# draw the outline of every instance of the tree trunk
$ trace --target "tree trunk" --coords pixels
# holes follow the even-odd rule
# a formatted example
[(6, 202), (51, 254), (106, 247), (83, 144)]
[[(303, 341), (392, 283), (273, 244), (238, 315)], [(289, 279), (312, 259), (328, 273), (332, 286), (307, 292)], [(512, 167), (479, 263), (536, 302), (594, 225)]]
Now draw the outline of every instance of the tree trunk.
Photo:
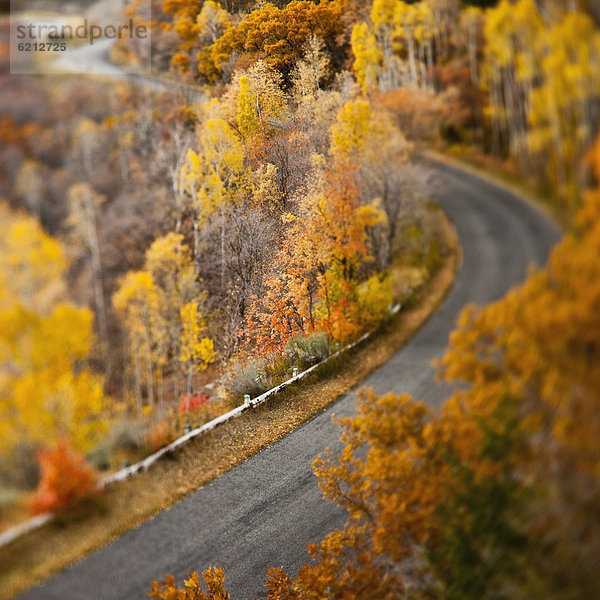
[(186, 428), (189, 427), (190, 423), (191, 396), (192, 388), (192, 376), (193, 372), (192, 367), (192, 362), (191, 359), (188, 363), (188, 369), (186, 387), (187, 392), (186, 405), (186, 417), (185, 422)]
[(134, 352), (134, 385), (136, 398), (136, 402), (141, 415), (143, 407), (142, 396), (141, 373), (140, 360), (138, 352)]
[(416, 64), (415, 49), (414, 44), (414, 40), (411, 29), (405, 26), (405, 32), (407, 39), (408, 43), (409, 57), (409, 63), (411, 75), (412, 83), (414, 86), (418, 86), (418, 78)]
[(221, 211), (221, 220), (220, 243), (221, 262), (220, 267), (220, 279), (221, 291), (224, 292), (225, 290), (225, 217), (223, 211)]
[(146, 371), (147, 369), (146, 382), (148, 397), (148, 399), (151, 407), (154, 407), (154, 389), (153, 374), (151, 354), (150, 344), (150, 340), (148, 338), (148, 334), (146, 333), (145, 345)]
[(92, 198), (86, 198), (86, 204), (85, 208), (88, 233), (88, 243), (90, 250), (93, 276), (94, 280), (94, 291), (97, 321), (104, 364), (107, 380), (110, 376), (112, 371), (112, 364), (108, 340), (107, 316), (104, 295), (102, 265), (96, 225), (96, 213)]

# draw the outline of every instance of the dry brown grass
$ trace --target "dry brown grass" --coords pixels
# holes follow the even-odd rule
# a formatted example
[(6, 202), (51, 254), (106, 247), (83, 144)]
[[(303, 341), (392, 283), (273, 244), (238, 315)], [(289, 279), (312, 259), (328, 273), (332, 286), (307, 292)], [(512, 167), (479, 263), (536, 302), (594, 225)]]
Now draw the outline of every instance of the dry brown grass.
[(444, 253), (442, 266), (421, 291), (419, 301), (409, 310), (400, 312), (375, 335), (349, 353), (324, 376), (315, 375), (277, 395), (267, 403), (228, 422), (211, 432), (192, 441), (172, 458), (167, 458), (133, 479), (110, 488), (95, 509), (83, 518), (65, 523), (55, 522), (24, 536), (9, 546), (0, 549), (0, 599), (8, 599), (114, 539), (248, 458), (294, 429), (362, 381), (373, 371), (389, 359), (423, 324), (441, 302), (451, 287), (459, 262), (460, 253), (455, 233), (448, 221), (443, 220)]

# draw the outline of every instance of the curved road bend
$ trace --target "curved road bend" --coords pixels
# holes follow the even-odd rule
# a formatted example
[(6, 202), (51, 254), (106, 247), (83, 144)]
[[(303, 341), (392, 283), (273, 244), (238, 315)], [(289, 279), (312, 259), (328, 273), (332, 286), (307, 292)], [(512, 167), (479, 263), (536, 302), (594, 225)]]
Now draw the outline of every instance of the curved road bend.
[[(22, 596), (23, 600), (133, 600), (146, 598), (150, 579), (163, 579), (167, 573), (174, 573), (179, 581), (192, 570), (202, 570), (210, 564), (226, 567), (227, 584), (234, 600), (249, 600), (266, 595), (263, 585), (266, 567), (282, 565), (293, 575), (308, 558), (306, 544), (321, 540), (327, 532), (343, 523), (345, 517), (332, 502), (323, 500), (309, 464), (326, 446), (335, 447), (339, 432), (331, 421), (331, 413), (341, 416), (353, 414), (355, 395), (349, 394), (280, 441), (97, 552)], [(556, 227), (538, 211), (505, 191), (452, 167), (436, 165), (434, 170), (443, 179), (442, 192), (435, 195), (458, 231), (464, 254), (462, 267), (451, 292), (441, 307), (410, 342), (364, 382), (379, 392), (407, 392), (432, 404), (440, 404), (448, 390), (434, 381), (431, 359), (442, 354), (459, 310), (468, 302), (485, 303), (500, 298), (510, 286), (523, 280), (530, 263), (543, 264), (551, 246), (560, 237)]]
[(193, 86), (177, 81), (161, 81), (150, 72), (142, 73), (133, 72), (111, 62), (110, 57), (110, 51), (115, 39), (103, 39), (92, 44), (85, 44), (69, 49), (55, 60), (54, 64), (58, 71), (67, 75), (98, 75), (118, 80), (126, 81), (146, 89), (158, 92), (172, 92), (176, 90), (186, 93), (189, 99), (199, 103), (205, 102), (207, 98), (202, 90)]

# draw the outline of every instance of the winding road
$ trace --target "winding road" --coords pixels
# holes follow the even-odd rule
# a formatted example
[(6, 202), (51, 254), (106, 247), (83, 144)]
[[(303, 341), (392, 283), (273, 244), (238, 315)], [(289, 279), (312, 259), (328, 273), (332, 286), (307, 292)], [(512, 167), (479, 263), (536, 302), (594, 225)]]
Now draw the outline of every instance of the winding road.
[[(266, 567), (283, 565), (290, 574), (295, 575), (300, 565), (308, 559), (306, 544), (321, 540), (327, 532), (343, 523), (345, 517), (333, 503), (323, 500), (310, 464), (326, 445), (335, 449), (339, 431), (331, 421), (331, 413), (341, 416), (353, 414), (355, 394), (348, 394), (307, 423), (257, 455), (82, 561), (23, 595), (23, 600), (133, 600), (146, 598), (150, 579), (163, 579), (167, 573), (174, 573), (179, 582), (191, 570), (202, 570), (210, 564), (226, 567), (228, 588), (234, 600), (249, 600), (266, 595), (263, 585)], [(541, 212), (502, 189), (455, 168), (438, 164), (432, 167), (443, 181), (437, 199), (454, 224), (463, 247), (463, 263), (449, 296), (421, 330), (384, 365), (363, 382), (381, 392), (409, 393), (434, 405), (441, 403), (448, 389), (435, 382), (430, 360), (442, 354), (459, 310), (468, 302), (486, 303), (502, 296), (510, 286), (522, 281), (530, 263), (543, 264), (550, 248), (559, 238), (559, 231)]]

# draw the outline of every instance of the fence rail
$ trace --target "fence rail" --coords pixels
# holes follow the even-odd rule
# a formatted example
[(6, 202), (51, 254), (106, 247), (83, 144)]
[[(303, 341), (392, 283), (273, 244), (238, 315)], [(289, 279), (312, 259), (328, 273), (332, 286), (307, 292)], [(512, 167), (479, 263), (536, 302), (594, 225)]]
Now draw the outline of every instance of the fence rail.
[[(252, 399), (246, 399), (243, 404), (201, 426), (190, 431), (164, 447), (139, 462), (124, 468), (102, 479), (98, 484), (98, 488), (102, 489), (114, 483), (124, 481), (147, 469), (165, 455), (173, 452), (184, 445), (189, 441), (212, 430), (221, 424), (237, 417), (244, 412), (266, 402), (269, 398), (288, 386), (302, 379), (319, 367), (353, 348), (371, 336), (373, 332), (369, 331), (354, 342), (338, 350), (322, 361), (299, 373), (275, 387)], [(40, 527), (54, 519), (54, 514), (49, 512), (39, 515), (0, 534), (0, 547), (8, 545), (23, 535)], [(396, 314), (401, 308), (400, 303), (389, 309), (391, 314)]]

